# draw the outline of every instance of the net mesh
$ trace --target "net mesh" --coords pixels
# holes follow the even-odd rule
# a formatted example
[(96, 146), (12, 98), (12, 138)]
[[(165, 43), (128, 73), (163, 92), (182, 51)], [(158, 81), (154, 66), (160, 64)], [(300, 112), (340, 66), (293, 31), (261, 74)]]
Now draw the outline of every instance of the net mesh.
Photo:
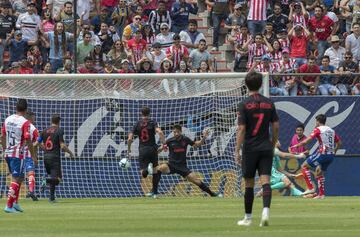
[[(188, 167), (214, 191), (222, 193), (226, 196), (237, 196), (241, 194), (240, 183), (241, 172), (234, 162), (233, 154), (235, 145), (236, 115), (237, 104), (247, 95), (243, 74), (237, 74), (236, 78), (219, 73), (217, 79), (201, 75), (202, 79), (187, 73), (188, 78), (173, 77), (169, 75), (152, 76), (142, 75), (137, 78), (133, 75), (126, 78), (117, 78), (98, 75), (78, 78), (70, 75), (61, 78), (44, 76), (34, 78), (0, 77), (0, 114), (2, 123), (9, 114), (15, 113), (15, 105), (18, 97), (27, 98), (30, 110), (36, 113), (35, 126), (41, 131), (50, 125), (50, 118), (53, 113), (59, 113), (62, 118), (61, 126), (65, 132), (65, 141), (76, 155), (75, 160), (64, 156), (62, 160), (63, 180), (57, 191), (58, 197), (125, 197), (142, 196), (151, 189), (151, 176), (145, 179), (141, 177), (138, 166), (137, 156), (138, 138), (134, 141), (132, 149), (134, 155), (130, 161), (132, 166), (126, 170), (119, 167), (120, 159), (126, 157), (127, 145), (127, 135), (140, 117), (140, 111), (143, 106), (151, 107), (151, 117), (156, 120), (168, 139), (171, 135), (171, 126), (180, 123), (183, 127), (183, 133), (193, 139), (199, 139), (203, 129), (210, 129), (210, 135), (205, 144), (199, 148), (188, 148)], [(199, 188), (189, 183), (177, 175), (162, 175), (159, 187), (159, 194), (173, 196), (204, 195)], [(1, 166), (1, 192), (4, 196), (10, 178), (4, 161)], [(36, 170), (36, 179), (38, 185), (41, 177), (46, 175), (41, 159)], [(168, 153), (160, 153), (160, 163), (168, 161)], [(40, 150), (40, 160), (42, 155)]]

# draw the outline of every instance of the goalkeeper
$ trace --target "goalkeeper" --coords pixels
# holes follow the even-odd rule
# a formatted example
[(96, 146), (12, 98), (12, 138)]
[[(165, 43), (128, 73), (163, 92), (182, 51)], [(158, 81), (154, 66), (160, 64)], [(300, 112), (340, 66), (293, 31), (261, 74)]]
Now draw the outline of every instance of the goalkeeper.
[(210, 190), (208, 186), (201, 181), (187, 166), (187, 158), (186, 154), (188, 145), (195, 147), (199, 147), (205, 143), (205, 140), (209, 134), (208, 130), (204, 130), (202, 140), (195, 141), (182, 134), (182, 129), (181, 125), (174, 125), (173, 130), (173, 137), (167, 140), (165, 145), (164, 145), (157, 150), (160, 152), (169, 149), (169, 162), (160, 165), (157, 170), (164, 174), (178, 174), (185, 178), (190, 182), (196, 185), (203, 191), (207, 193), (213, 197), (222, 197), (222, 194), (217, 194)]
[[(288, 173), (284, 171), (280, 171), (281, 166), (280, 162), (280, 158), (301, 159), (307, 157), (302, 153), (297, 155), (280, 151), (277, 147), (280, 147), (280, 143), (278, 142), (275, 149), (274, 150), (274, 154), (272, 166), (271, 177), (270, 185), (272, 190), (279, 190), (285, 188), (289, 189), (292, 196), (302, 196), (303, 192), (297, 189), (287, 176), (287, 175), (290, 176), (294, 177), (293, 175)], [(260, 190), (257, 194), (257, 196), (261, 196), (262, 194), (262, 190)]]

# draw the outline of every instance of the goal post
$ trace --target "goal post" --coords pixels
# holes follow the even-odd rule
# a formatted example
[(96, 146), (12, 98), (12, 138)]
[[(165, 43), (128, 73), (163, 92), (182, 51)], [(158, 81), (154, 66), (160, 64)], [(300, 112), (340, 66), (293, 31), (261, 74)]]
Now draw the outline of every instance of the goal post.
[[(204, 129), (210, 129), (210, 135), (205, 144), (197, 149), (189, 148), (187, 152), (189, 168), (195, 172), (213, 191), (222, 193), (226, 196), (239, 196), (241, 172), (234, 162), (234, 157), (237, 105), (248, 95), (244, 80), (246, 73), (219, 73), (197, 74), (188, 74), (83, 74), (27, 75), (0, 75), (0, 109), (1, 123), (9, 115), (15, 112), (17, 98), (28, 98), (29, 109), (36, 114), (35, 126), (41, 131), (50, 125), (50, 118), (53, 113), (59, 113), (62, 119), (61, 124), (65, 132), (65, 141), (77, 156), (74, 160), (64, 156), (62, 162), (64, 181), (59, 187), (59, 197), (127, 197), (142, 196), (151, 189), (151, 177), (144, 179), (140, 176), (137, 159), (137, 150), (138, 142), (135, 138), (132, 149), (134, 155), (130, 161), (132, 166), (126, 170), (121, 169), (118, 164), (121, 158), (126, 157), (127, 145), (127, 135), (140, 116), (140, 110), (144, 105), (151, 108), (151, 117), (157, 121), (167, 137), (171, 137), (171, 127), (175, 124), (182, 124), (183, 133), (193, 139), (198, 139)], [(177, 175), (163, 175), (159, 187), (160, 194), (170, 196), (204, 195), (201, 191)], [(4, 194), (6, 187), (6, 167), (3, 161), (0, 170), (1, 176), (0, 191)], [(42, 161), (35, 172), (39, 184), (40, 177), (45, 175)], [(269, 89), (268, 76), (264, 75), (263, 91), (268, 95)], [(160, 153), (160, 163), (168, 161), (168, 153)]]

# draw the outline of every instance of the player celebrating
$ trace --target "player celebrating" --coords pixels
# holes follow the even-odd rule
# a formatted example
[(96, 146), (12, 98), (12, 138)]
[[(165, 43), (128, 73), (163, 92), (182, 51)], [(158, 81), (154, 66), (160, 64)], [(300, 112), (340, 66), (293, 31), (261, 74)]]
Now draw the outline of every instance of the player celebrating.
[[(278, 140), (279, 121), (275, 106), (271, 100), (259, 94), (258, 92), (262, 85), (262, 75), (255, 72), (249, 72), (245, 78), (245, 83), (249, 91), (249, 96), (239, 105), (237, 133), (235, 155), (235, 161), (239, 164), (241, 163), (242, 170), (245, 181), (245, 193), (244, 197), (245, 209), (245, 216), (243, 220), (238, 221), (237, 225), (244, 226), (250, 226), (252, 221), (252, 209), (254, 197), (254, 179), (256, 171), (258, 171), (263, 192), (263, 211), (260, 226), (267, 226), (269, 223), (269, 211), (272, 193), (270, 185), (270, 179), (272, 164), (274, 147)], [(271, 123), (272, 131), (272, 138), (270, 141), (269, 129)], [(243, 143), (242, 153), (244, 158), (241, 161), (240, 148)]]
[(41, 190), (43, 191), (47, 184), (50, 186), (50, 195), (49, 202), (53, 203), (56, 202), (55, 197), (55, 190), (57, 185), (61, 182), (62, 178), (60, 150), (61, 149), (69, 154), (72, 159), (74, 156), (71, 150), (67, 146), (64, 142), (64, 138), (63, 137), (64, 133), (63, 129), (59, 127), (61, 118), (60, 118), (59, 114), (54, 114), (51, 119), (51, 126), (42, 132), (38, 139), (44, 149), (44, 163), (46, 171), (48, 176), (43, 182)]
[(325, 197), (325, 178), (323, 173), (332, 162), (337, 151), (341, 144), (340, 138), (337, 135), (333, 129), (325, 125), (326, 121), (326, 117), (323, 113), (316, 116), (316, 127), (312, 132), (310, 136), (303, 141), (293, 146), (295, 148), (308, 144), (312, 139), (316, 138), (319, 145), (317, 150), (313, 154), (308, 157), (302, 165), (302, 173), (306, 183), (307, 189), (304, 193), (304, 195), (316, 192), (315, 191), (314, 186), (311, 180), (311, 173), (309, 168), (316, 168), (315, 173), (318, 184), (318, 195), (313, 198), (322, 199)]
[(4, 210), (5, 212), (10, 213), (23, 212), (23, 209), (19, 206), (18, 201), (20, 188), (24, 177), (24, 166), (23, 168), (24, 151), (25, 145), (27, 145), (34, 163), (37, 164), (37, 155), (34, 149), (31, 141), (30, 128), (30, 122), (23, 117), (25, 115), (27, 108), (27, 101), (24, 99), (18, 99), (16, 106), (16, 114), (10, 116), (6, 118), (4, 123), (2, 127), (2, 136), (1, 138), (2, 146), (5, 151), (5, 158), (12, 176), (12, 180), (10, 188), (8, 194), (8, 198), (6, 206)]
[(187, 146), (189, 145), (193, 147), (199, 147), (205, 143), (205, 140), (209, 134), (208, 130), (203, 131), (203, 137), (198, 141), (194, 141), (182, 134), (182, 129), (181, 125), (173, 125), (173, 137), (167, 140), (164, 146), (159, 148), (159, 153), (163, 150), (169, 149), (169, 162), (165, 164), (161, 164), (158, 168), (159, 171), (164, 174), (178, 174), (185, 178), (190, 182), (198, 186), (199, 188), (213, 197), (221, 197), (221, 194), (217, 194), (213, 192), (199, 179), (196, 176), (187, 166), (186, 160), (187, 160), (186, 152), (187, 150)]
[(139, 138), (139, 161), (140, 171), (143, 178), (147, 177), (149, 173), (147, 168), (151, 162), (153, 166), (152, 187), (152, 191), (146, 195), (156, 198), (158, 193), (158, 185), (160, 180), (161, 174), (160, 172), (157, 172), (158, 160), (157, 146), (155, 138), (156, 133), (160, 136), (160, 141), (163, 145), (165, 142), (165, 137), (161, 129), (158, 125), (156, 121), (150, 119), (150, 108), (144, 106), (141, 111), (142, 117), (134, 126), (132, 130), (128, 136), (128, 155), (131, 156), (131, 145), (136, 134)]
[[(33, 201), (38, 201), (38, 199), (36, 195), (35, 194), (35, 166), (27, 145), (25, 148), (25, 169), (28, 180), (28, 187), (29, 191), (26, 197), (30, 197)], [(25, 117), (30, 123), (30, 139), (33, 144), (37, 141), (39, 135), (38, 130), (33, 124), (34, 124), (35, 120), (35, 115), (33, 112), (27, 111), (25, 115)], [(36, 152), (36, 149), (34, 145), (34, 149)]]

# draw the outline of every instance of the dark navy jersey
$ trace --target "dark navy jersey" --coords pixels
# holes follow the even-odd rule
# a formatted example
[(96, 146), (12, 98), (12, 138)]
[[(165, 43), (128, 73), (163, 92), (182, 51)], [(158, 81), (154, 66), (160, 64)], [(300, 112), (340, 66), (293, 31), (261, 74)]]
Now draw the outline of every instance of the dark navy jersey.
[(156, 145), (155, 134), (156, 136), (156, 129), (158, 125), (156, 121), (149, 119), (145, 118), (140, 120), (133, 126), (132, 132), (133, 134), (138, 136), (139, 138), (139, 149), (143, 146), (151, 146), (155, 147)]
[(166, 141), (169, 151), (169, 162), (171, 165), (178, 166), (186, 166), (186, 159), (187, 159), (186, 155), (187, 147), (188, 145), (192, 146), (194, 145), (194, 141), (186, 136), (182, 135), (178, 138), (172, 137)]
[(270, 124), (279, 120), (275, 107), (274, 103), (270, 99), (265, 97), (260, 94), (253, 94), (240, 103), (238, 109), (238, 125), (245, 125), (246, 129), (245, 134), (245, 139), (243, 147), (243, 151), (247, 152), (256, 151), (261, 151), (272, 150), (273, 146), (270, 137)]
[(63, 129), (56, 126), (51, 126), (42, 132), (38, 140), (44, 143), (45, 149), (44, 153), (44, 157), (58, 157), (60, 160), (60, 152), (61, 148), (60, 144), (64, 142), (64, 138), (63, 137), (64, 133)]

